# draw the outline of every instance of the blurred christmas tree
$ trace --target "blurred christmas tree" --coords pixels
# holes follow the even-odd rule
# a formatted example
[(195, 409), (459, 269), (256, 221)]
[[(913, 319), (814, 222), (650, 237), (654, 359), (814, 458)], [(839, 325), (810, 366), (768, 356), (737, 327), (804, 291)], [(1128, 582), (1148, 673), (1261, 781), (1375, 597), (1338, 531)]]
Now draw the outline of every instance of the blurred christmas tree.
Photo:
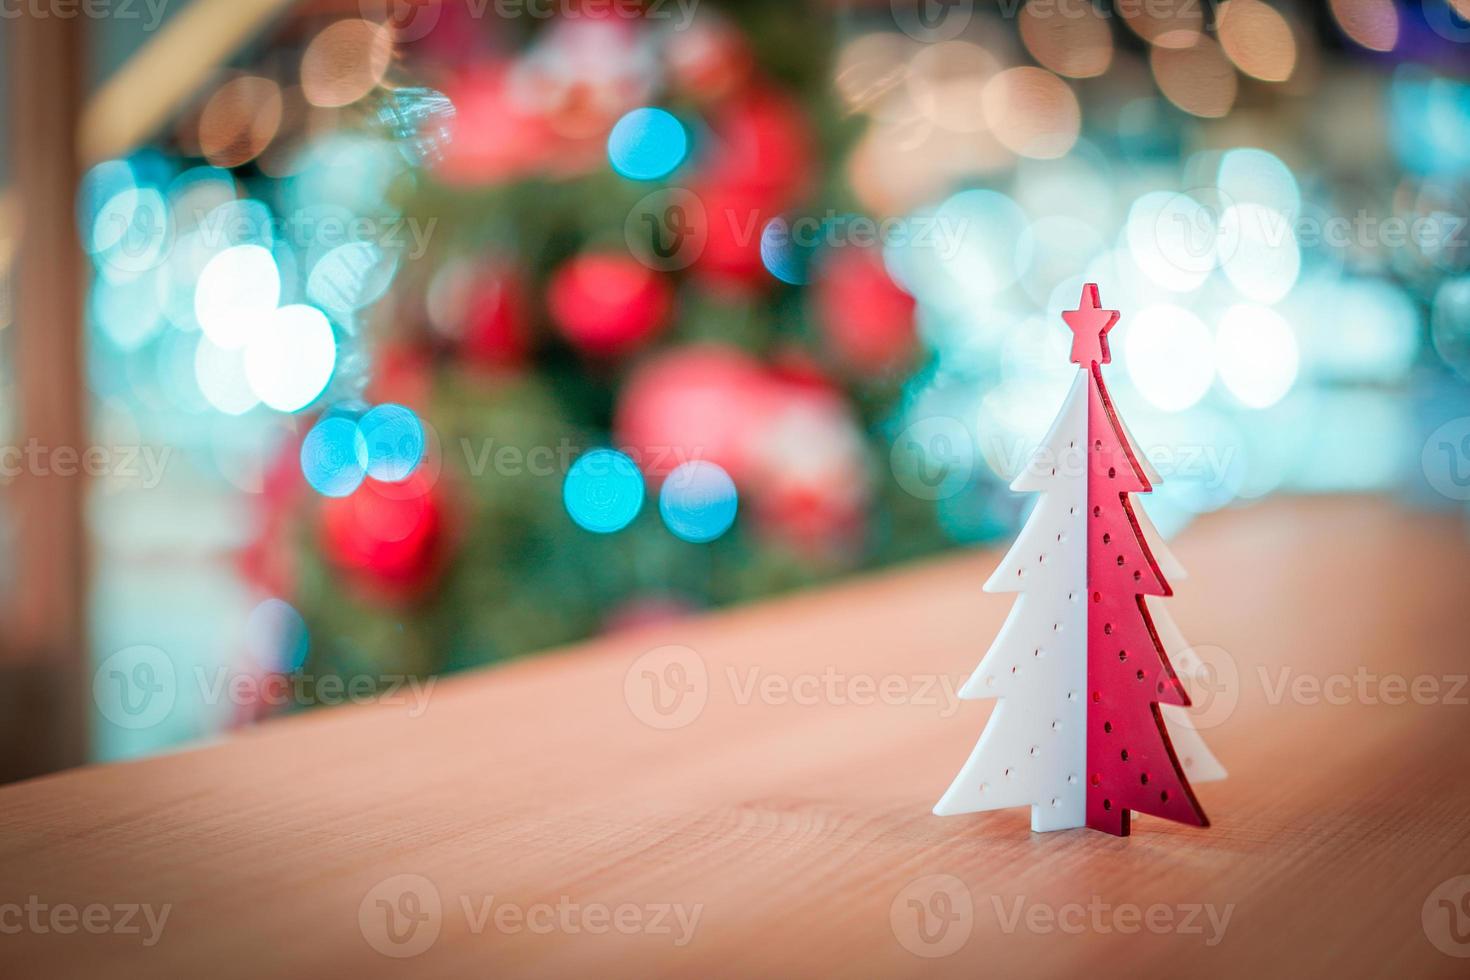
[[(460, 5), (443, 5), (430, 29), (401, 49), (414, 85), (390, 89), (361, 124), (388, 128), (414, 163), (397, 206), (428, 243), (422, 255), (405, 257), (394, 286), (365, 322), (363, 403), (407, 405), (427, 433), (423, 460), (406, 479), (365, 479), (348, 496), (322, 497), (305, 490), (296, 445), (288, 446), (264, 499), (264, 535), (247, 564), (266, 588), (293, 597), (311, 627), (313, 671), (448, 670), (533, 651), (611, 628), (746, 599), (934, 549), (944, 543), (931, 506), (877, 473), (890, 459), (882, 430), (916, 355), (913, 301), (888, 278), (877, 243), (851, 234), (850, 197), (840, 173), (850, 128), (829, 99), (823, 39), (831, 36), (830, 16), (817, 6), (764, 0), (701, 9), (687, 24), (665, 14), (474, 20)], [(648, 491), (641, 514), (617, 534), (587, 533), (567, 514), (560, 492), (570, 464), (589, 449), (610, 444), (639, 462)], [(719, 465), (739, 489), (740, 516), (728, 532), (705, 544), (681, 540), (659, 519), (658, 491), (674, 466), (694, 459)], [(359, 416), (364, 404), (329, 403), (326, 412)]]

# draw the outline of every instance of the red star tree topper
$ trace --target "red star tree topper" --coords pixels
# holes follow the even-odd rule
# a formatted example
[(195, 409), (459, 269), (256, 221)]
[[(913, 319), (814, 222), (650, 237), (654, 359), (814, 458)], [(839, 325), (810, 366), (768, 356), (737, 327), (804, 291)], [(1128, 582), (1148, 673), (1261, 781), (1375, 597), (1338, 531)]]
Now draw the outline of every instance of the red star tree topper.
[(1033, 831), (1088, 827), (1126, 836), (1133, 810), (1199, 826), (1208, 824), (1189, 784), (1226, 775), (1184, 713), (1190, 698), (1171, 664), (1171, 652), (1193, 672), (1203, 669), (1166, 613), (1152, 613), (1144, 598), (1171, 595), (1165, 575), (1184, 575), (1142, 510), (1134, 510), (1129, 495), (1149, 491), (1157, 480), (1113, 408), (1099, 366), (1110, 362), (1107, 335), (1120, 314), (1100, 307), (1096, 284), (1086, 285), (1078, 309), (1062, 313), (1074, 336), (1071, 359), (1080, 368), (1062, 412), (1012, 488), (1043, 495), (1011, 549), (985, 589), (1021, 593), (998, 637), (960, 693), (965, 698), (1000, 698), (987, 728), (958, 777), (934, 810), (940, 815), (1030, 805)]

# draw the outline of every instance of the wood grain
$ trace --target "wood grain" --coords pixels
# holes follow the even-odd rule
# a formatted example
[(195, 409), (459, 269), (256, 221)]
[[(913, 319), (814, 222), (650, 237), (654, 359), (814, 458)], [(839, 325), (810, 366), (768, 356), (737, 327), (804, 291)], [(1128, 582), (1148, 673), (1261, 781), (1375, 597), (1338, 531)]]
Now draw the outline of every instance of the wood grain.
[[(0, 902), (170, 906), (156, 944), (132, 934), (59, 934), (30, 927), (0, 938), (0, 974), (23, 977), (514, 976), (1060, 975), (1090, 970), (1137, 975), (1465, 975), (1467, 961), (1439, 951), (1430, 934), (1457, 953), (1448, 910), (1422, 918), (1433, 889), (1470, 869), (1470, 709), (1463, 684), (1469, 547), (1458, 524), (1366, 499), (1284, 501), (1205, 519), (1175, 546), (1190, 573), (1169, 603), (1186, 636), (1225, 649), (1240, 679), (1219, 693), (1208, 738), (1232, 778), (1198, 788), (1214, 827), (1202, 831), (1140, 816), (1126, 840), (1084, 830), (1033, 836), (1024, 811), (938, 819), (928, 812), (978, 738), (990, 705), (932, 697), (975, 667), (1011, 602), (978, 590), (997, 554), (967, 554), (649, 632), (628, 634), (438, 684), (420, 716), (401, 703), (327, 710), (273, 723), (217, 745), (138, 763), (93, 768), (0, 789)], [(651, 727), (644, 674), (667, 644), (690, 648), (688, 714), (703, 665), (707, 703), (680, 728)], [(420, 909), (441, 908), (419, 928), (438, 937), (415, 958), (386, 957), (382, 896), (401, 903), (398, 874), (426, 878)], [(937, 945), (924, 945), (915, 907), (943, 913), (934, 882), (960, 889)], [(658, 906), (699, 914), (690, 937), (654, 929)], [(621, 920), (632, 932), (593, 932), (598, 908)], [(1293, 677), (1327, 682), (1327, 695), (1290, 694)], [(1389, 675), (1427, 679), (1403, 704)]]

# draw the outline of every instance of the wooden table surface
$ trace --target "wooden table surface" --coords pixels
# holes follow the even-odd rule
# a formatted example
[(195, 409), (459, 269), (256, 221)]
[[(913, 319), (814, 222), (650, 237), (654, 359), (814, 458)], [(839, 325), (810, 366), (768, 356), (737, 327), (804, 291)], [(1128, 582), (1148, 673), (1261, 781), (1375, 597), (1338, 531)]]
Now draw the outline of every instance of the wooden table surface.
[(1470, 690), (1466, 689), (1470, 548), (1459, 524), (1364, 498), (1274, 502), (1201, 520), (1174, 547), (1192, 577), (1177, 584), (1170, 610), (1193, 643), (1219, 648), (1206, 737), (1232, 777), (1197, 788), (1214, 827), (1201, 831), (1141, 816), (1125, 840), (1083, 830), (1033, 836), (1025, 810), (939, 819), (929, 811), (977, 740), (991, 704), (950, 699), (1005, 617), (1012, 598), (979, 591), (997, 553), (965, 554), (647, 632), (626, 634), (437, 684), (420, 713), (409, 703), (334, 708), (293, 717), (207, 747), (135, 763), (95, 767), (0, 789), (0, 975), (8, 977), (533, 976), (1056, 975), (1091, 969), (1142, 975), (1467, 975), (1470, 959), (1470, 861)]

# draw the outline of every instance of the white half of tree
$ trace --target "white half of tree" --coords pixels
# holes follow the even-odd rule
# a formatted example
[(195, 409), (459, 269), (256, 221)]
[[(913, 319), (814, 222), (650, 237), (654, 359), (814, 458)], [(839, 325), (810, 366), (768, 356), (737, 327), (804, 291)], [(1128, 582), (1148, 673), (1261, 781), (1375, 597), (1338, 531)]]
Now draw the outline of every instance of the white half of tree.
[(1011, 486), (1016, 491), (1041, 494), (1018, 538), (985, 587), (986, 591), (1020, 593), (992, 646), (959, 693), (963, 699), (998, 698), (980, 741), (933, 812), (948, 815), (1030, 805), (1032, 830), (1040, 832), (1085, 826), (1085, 728), (1087, 659), (1086, 544), (1088, 401), (1087, 373), (1080, 370), (1065, 403), (1048, 434)]

